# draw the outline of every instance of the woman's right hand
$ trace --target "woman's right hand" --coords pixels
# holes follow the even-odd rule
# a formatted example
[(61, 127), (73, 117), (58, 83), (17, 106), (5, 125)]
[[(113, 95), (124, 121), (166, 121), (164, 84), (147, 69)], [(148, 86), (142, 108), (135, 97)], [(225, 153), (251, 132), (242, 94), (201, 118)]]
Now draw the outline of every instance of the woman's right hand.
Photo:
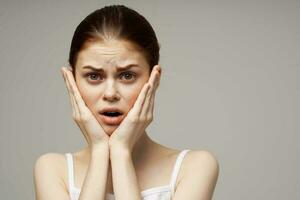
[(84, 136), (88, 143), (90, 148), (93, 148), (99, 145), (109, 145), (108, 140), (109, 142), (109, 137), (105, 132), (100, 124), (92, 113), (86, 105), (82, 98), (78, 89), (72, 73), (72, 68), (68, 67), (69, 68), (63, 67), (62, 66), (61, 71), (63, 76), (68, 90), (68, 92), (72, 106), (73, 112), (73, 118), (74, 120), (81, 130)]

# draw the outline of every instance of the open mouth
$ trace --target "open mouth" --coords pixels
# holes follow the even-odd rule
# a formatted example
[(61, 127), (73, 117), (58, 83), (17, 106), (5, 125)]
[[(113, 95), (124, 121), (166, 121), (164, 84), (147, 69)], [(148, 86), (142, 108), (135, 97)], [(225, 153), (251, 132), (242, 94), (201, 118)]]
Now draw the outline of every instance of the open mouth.
[(111, 125), (119, 125), (122, 121), (124, 117), (124, 114), (120, 112), (116, 111), (107, 111), (100, 113), (100, 117), (102, 121), (106, 124)]
[(123, 114), (119, 112), (104, 112), (101, 114), (109, 117), (117, 117)]

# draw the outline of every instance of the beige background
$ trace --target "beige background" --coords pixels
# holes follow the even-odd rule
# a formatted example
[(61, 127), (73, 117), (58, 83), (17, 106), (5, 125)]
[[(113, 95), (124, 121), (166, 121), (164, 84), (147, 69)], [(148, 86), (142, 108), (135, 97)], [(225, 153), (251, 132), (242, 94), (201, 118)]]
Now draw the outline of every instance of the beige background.
[(84, 139), (71, 116), (71, 108), (64, 83), (59, 70), (61, 66), (66, 64), (73, 32), (81, 20), (91, 12), (105, 5), (116, 3), (124, 4), (136, 10), (146, 17), (154, 27), (161, 45), (161, 64), (163, 68), (163, 75), (156, 99), (155, 118), (148, 131), (155, 140), (173, 148), (207, 150), (215, 154), (220, 164), (220, 173), (218, 183), (215, 190), (214, 199), (227, 200), (263, 200), (300, 199), (300, 178), (299, 174), (300, 164), (299, 157), (300, 103), (300, 54), (300, 1), (179, 1), (82, 1), (0, 0), (0, 93), (1, 97), (0, 110), (0, 157), (0, 189), (1, 199), (34, 199), (33, 178), (33, 166), (36, 159), (44, 153), (53, 152), (63, 153), (76, 151), (85, 145)]

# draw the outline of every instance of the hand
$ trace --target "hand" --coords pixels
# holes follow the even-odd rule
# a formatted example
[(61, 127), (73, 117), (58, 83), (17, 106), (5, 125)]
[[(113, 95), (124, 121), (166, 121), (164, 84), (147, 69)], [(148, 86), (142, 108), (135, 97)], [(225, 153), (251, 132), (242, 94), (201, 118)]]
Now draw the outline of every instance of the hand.
[(161, 75), (161, 68), (159, 65), (155, 65), (152, 70), (150, 77), (147, 83), (143, 87), (140, 92), (138, 97), (133, 106), (124, 119), (118, 127), (113, 133), (110, 137), (109, 141), (109, 145), (110, 149), (115, 148), (121, 148), (121, 151), (125, 150), (131, 153), (134, 146), (141, 136), (148, 125), (152, 122), (153, 118), (154, 100), (157, 87), (158, 88)]
[(72, 68), (68, 67), (69, 68), (62, 67), (61, 70), (63, 76), (67, 86), (68, 92), (72, 106), (73, 114), (73, 118), (83, 134), (88, 143), (91, 148), (99, 144), (101, 145), (103, 144), (108, 146), (109, 142), (108, 143), (109, 137), (105, 132), (100, 124), (92, 113), (86, 105), (82, 98), (75, 82), (74, 77), (72, 73)]

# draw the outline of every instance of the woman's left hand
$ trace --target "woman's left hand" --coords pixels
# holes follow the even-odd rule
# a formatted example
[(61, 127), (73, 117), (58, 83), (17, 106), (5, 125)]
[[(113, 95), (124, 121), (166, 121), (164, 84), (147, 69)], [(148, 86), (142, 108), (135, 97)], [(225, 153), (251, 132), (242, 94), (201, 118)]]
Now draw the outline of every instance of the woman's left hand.
[(151, 123), (153, 119), (153, 115), (154, 101), (156, 90), (159, 85), (161, 74), (161, 68), (159, 65), (155, 65), (152, 70), (148, 82), (144, 85), (139, 94), (133, 106), (130, 110), (127, 115), (118, 127), (113, 133), (110, 137), (109, 142), (110, 149), (116, 149), (119, 151), (127, 151), (128, 153), (132, 153), (133, 148), (140, 137), (144, 132), (147, 126)]

